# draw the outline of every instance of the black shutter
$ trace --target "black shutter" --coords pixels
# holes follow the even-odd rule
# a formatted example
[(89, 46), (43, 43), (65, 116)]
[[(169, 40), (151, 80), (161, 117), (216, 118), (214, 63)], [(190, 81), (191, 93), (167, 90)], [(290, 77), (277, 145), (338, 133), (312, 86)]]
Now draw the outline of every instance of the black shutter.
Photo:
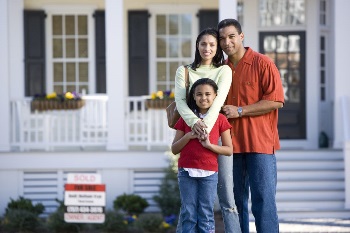
[(129, 61), (128, 60), (129, 68), (129, 96), (149, 95), (149, 64), (148, 62), (149, 58), (148, 27), (148, 23), (149, 13), (146, 11), (128, 11), (128, 25)]
[(95, 61), (96, 59), (96, 93), (106, 93), (106, 48), (105, 43), (106, 45), (105, 28), (105, 11), (96, 11), (94, 15), (95, 19), (95, 47), (96, 51), (95, 52), (96, 56)]
[(219, 15), (218, 10), (200, 10), (198, 16), (199, 14), (199, 31), (201, 31), (206, 28), (208, 27), (217, 28), (217, 25), (219, 21)]
[(45, 18), (46, 16), (44, 11), (38, 10), (24, 10), (24, 46), (25, 50), (24, 54), (25, 72), (25, 96), (32, 96), (36, 94), (40, 94), (45, 93), (45, 79), (46, 81), (45, 74)]

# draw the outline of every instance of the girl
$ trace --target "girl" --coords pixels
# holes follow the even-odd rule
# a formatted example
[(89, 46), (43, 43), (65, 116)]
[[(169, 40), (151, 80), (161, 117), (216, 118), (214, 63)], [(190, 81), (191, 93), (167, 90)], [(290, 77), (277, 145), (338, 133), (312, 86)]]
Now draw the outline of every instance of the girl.
[[(181, 232), (186, 233), (198, 232), (215, 233), (214, 208), (214, 202), (216, 197), (218, 177), (218, 165), (217, 160), (218, 154), (230, 156), (233, 150), (230, 132), (231, 126), (224, 115), (220, 114), (212, 128), (210, 135), (206, 135), (206, 140), (198, 140), (196, 136), (181, 117), (175, 126), (176, 132), (171, 148), (173, 153), (176, 154), (180, 153), (180, 157), (178, 163), (178, 179), (182, 206), (180, 216)], [(217, 95), (218, 88), (215, 82), (208, 78), (201, 78), (194, 83), (189, 93), (187, 104), (196, 116), (203, 119), (212, 105)], [(222, 146), (218, 146), (218, 141), (221, 136)]]

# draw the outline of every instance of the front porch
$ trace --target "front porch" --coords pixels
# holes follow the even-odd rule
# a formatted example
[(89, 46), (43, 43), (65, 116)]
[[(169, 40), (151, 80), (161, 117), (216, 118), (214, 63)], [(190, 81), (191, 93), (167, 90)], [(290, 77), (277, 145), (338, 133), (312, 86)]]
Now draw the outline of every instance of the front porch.
[[(45, 110), (41, 111), (31, 109), (31, 99), (28, 98), (11, 102), (11, 141), (10, 145), (12, 151), (23, 151), (42, 150), (47, 151), (74, 150), (106, 150), (109, 131), (118, 131), (118, 128), (115, 129), (109, 128), (108, 119), (108, 96), (104, 95), (95, 95), (93, 96), (84, 96), (85, 105), (82, 108), (76, 109)], [(174, 131), (167, 126), (166, 114), (165, 109), (166, 105), (162, 106), (151, 106), (146, 104), (150, 96), (140, 96), (136, 97), (128, 97), (125, 101), (125, 109), (119, 109), (118, 114), (125, 114), (125, 140), (128, 150), (147, 150), (156, 149), (167, 150), (173, 138)]]

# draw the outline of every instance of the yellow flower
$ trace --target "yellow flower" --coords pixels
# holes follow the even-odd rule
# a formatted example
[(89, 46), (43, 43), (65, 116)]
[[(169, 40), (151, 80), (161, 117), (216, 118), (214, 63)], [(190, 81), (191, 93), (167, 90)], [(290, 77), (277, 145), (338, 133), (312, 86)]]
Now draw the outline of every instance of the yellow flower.
[(156, 95), (159, 99), (163, 99), (164, 94), (163, 91), (157, 91)]
[(128, 223), (128, 221), (124, 220), (123, 222), (126, 226)]
[(156, 99), (157, 96), (156, 93), (153, 92), (151, 95), (151, 99)]
[(56, 92), (51, 92), (53, 93), (47, 94), (46, 98), (49, 99), (55, 99), (57, 96)]
[(137, 218), (137, 216), (136, 215), (132, 215), (132, 218), (136, 220)]
[(174, 92), (171, 92), (169, 96), (170, 98), (174, 98), (175, 95)]
[(68, 92), (65, 94), (65, 98), (68, 99), (74, 99), (74, 95), (70, 92)]
[(163, 221), (162, 223), (162, 227), (165, 228), (169, 228), (170, 226), (171, 225)]

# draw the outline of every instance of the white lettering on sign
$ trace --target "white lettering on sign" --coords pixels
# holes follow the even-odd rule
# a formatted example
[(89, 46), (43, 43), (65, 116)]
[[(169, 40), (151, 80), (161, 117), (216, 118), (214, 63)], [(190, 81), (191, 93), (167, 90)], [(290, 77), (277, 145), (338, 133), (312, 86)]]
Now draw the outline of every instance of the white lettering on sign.
[(78, 184), (100, 184), (101, 182), (101, 175), (99, 174), (81, 173), (70, 173), (68, 174), (67, 175), (67, 183)]
[(65, 212), (64, 217), (65, 222), (72, 223), (103, 223), (105, 220), (105, 215), (103, 214), (97, 214), (79, 213), (66, 213)]

